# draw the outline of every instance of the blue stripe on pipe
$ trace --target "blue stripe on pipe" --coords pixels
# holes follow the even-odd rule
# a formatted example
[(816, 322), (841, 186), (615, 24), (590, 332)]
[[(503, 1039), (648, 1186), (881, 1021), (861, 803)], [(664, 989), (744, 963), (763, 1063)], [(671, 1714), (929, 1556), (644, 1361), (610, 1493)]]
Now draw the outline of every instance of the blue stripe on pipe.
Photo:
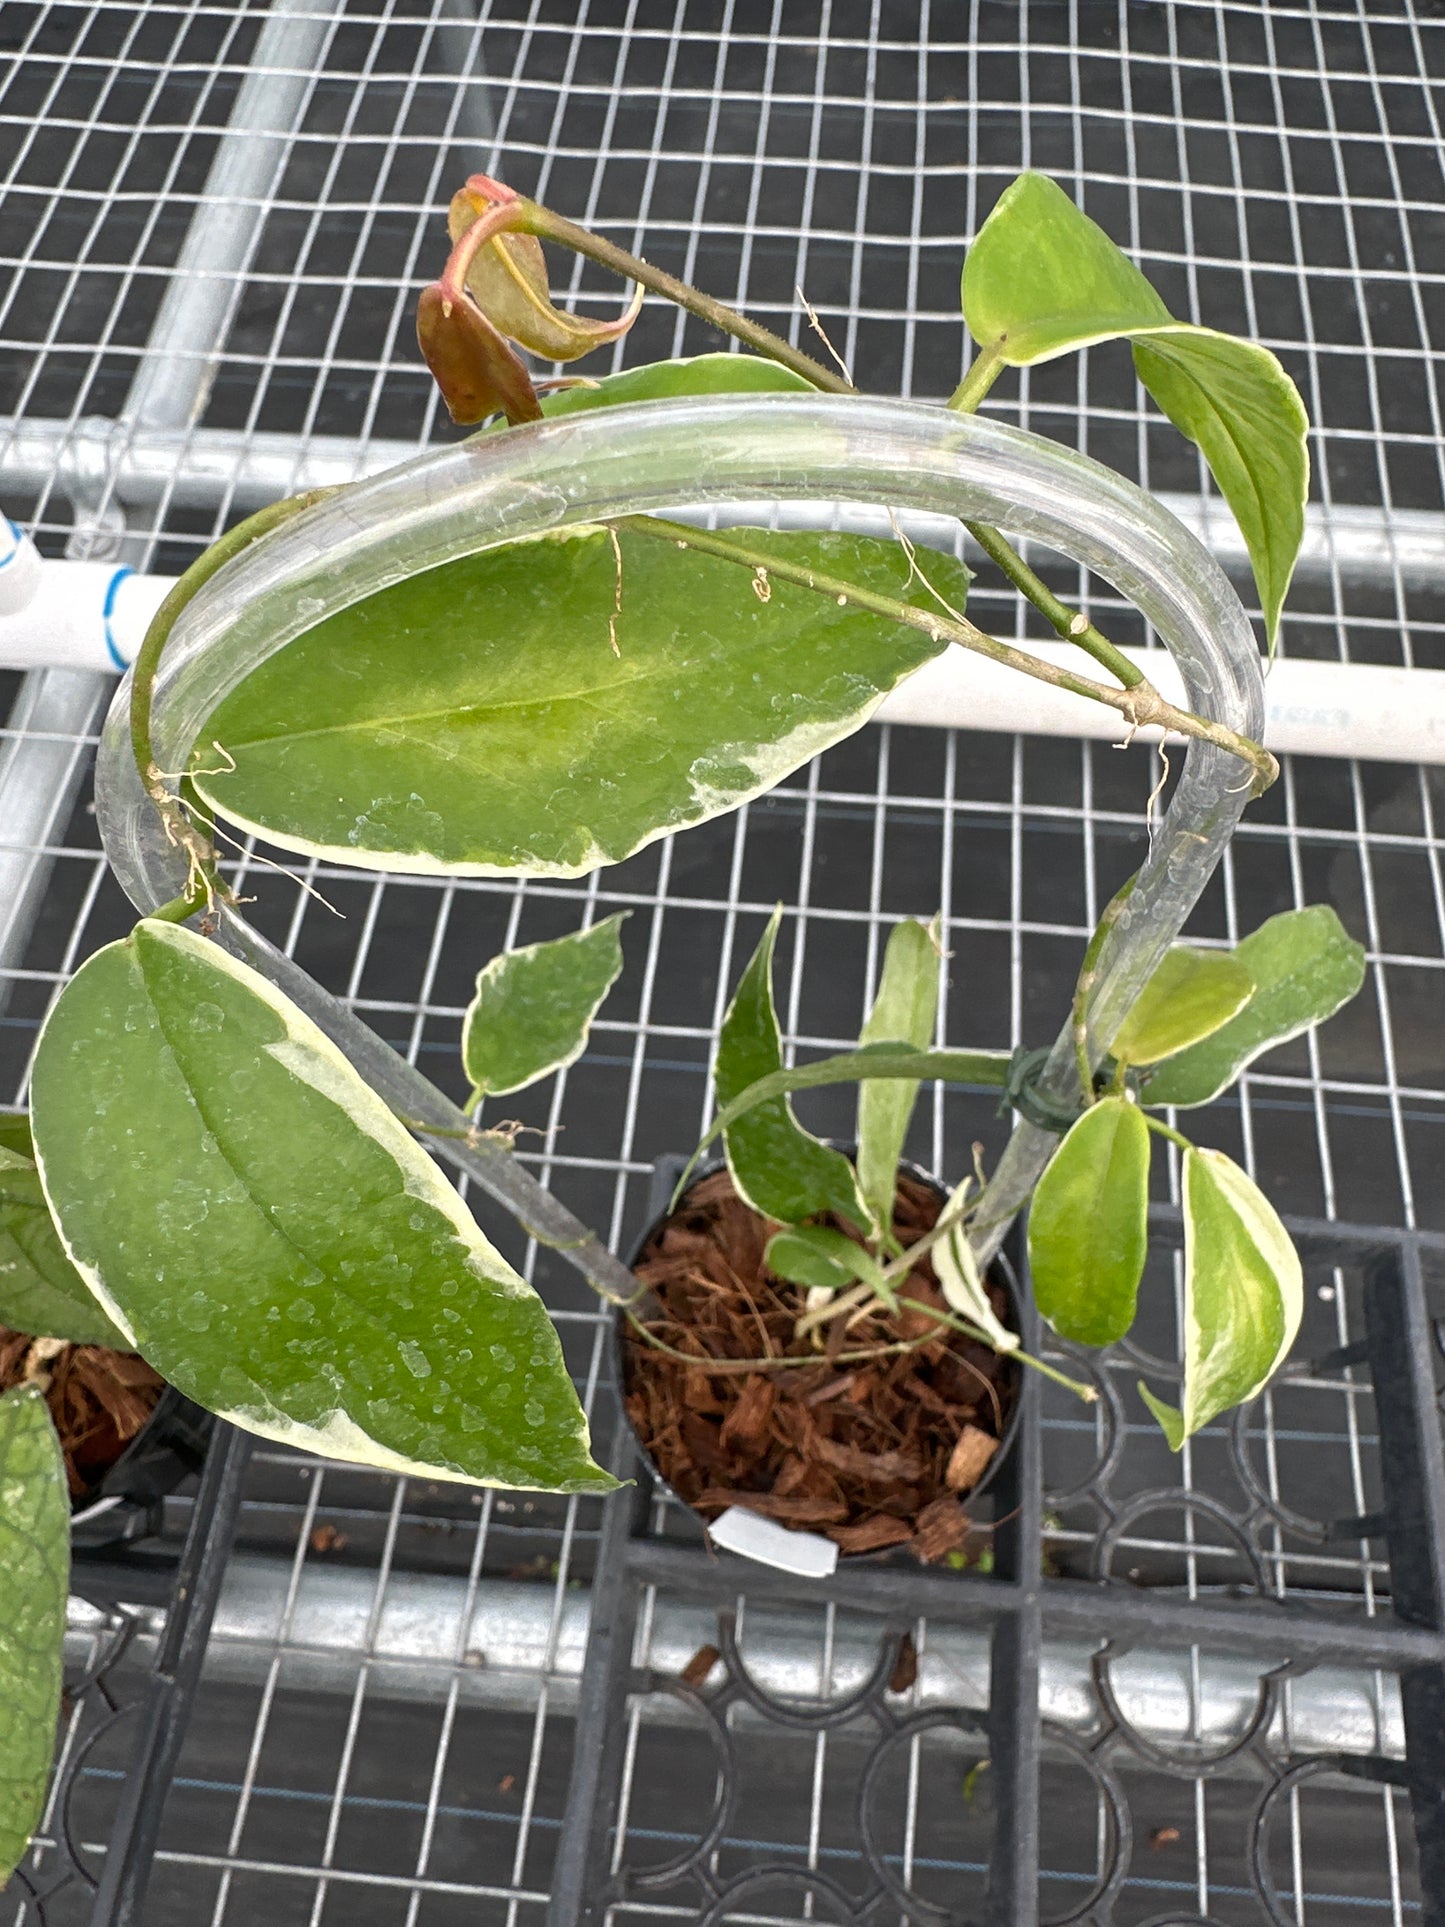
[(112, 630), (112, 622), (119, 586), (124, 579), (135, 572), (128, 566), (120, 566), (114, 571), (107, 588), (102, 609), (103, 635), (107, 651), (116, 669), (122, 673), (130, 666), (118, 649)]

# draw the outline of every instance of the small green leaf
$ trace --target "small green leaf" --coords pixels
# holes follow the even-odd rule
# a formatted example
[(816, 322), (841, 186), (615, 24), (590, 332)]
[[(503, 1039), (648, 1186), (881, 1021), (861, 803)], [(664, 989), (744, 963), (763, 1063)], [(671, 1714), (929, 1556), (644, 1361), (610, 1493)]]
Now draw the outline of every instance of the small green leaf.
[(1303, 1280), (1299, 1258), (1274, 1209), (1245, 1172), (1219, 1151), (1191, 1147), (1183, 1157), (1185, 1253), (1184, 1308), (1184, 1398), (1177, 1432), (1165, 1426), (1174, 1448), (1219, 1414), (1250, 1399), (1264, 1386), (1286, 1356), (1298, 1331), (1303, 1311)]
[(1037, 1185), (1028, 1216), (1028, 1248), (1034, 1295), (1040, 1312), (1064, 1338), (1099, 1347), (1123, 1338), (1132, 1324), (1146, 1255), (1150, 1132), (1141, 1111), (1124, 1096), (1105, 1097), (1082, 1114), (1059, 1144)]
[(765, 1251), (765, 1263), (778, 1276), (806, 1287), (836, 1290), (848, 1288), (855, 1280), (871, 1281), (879, 1272), (878, 1266), (861, 1246), (833, 1227), (807, 1225), (781, 1230), (770, 1238)]
[(1049, 177), (1027, 172), (1005, 190), (967, 254), (962, 281), (964, 319), (980, 346), (1012, 366), (1028, 366), (1113, 338), (1130, 338), (1138, 377), (1175, 426), (1200, 449), (1241, 530), (1251, 559), (1271, 648), (1302, 537), (1309, 478), (1308, 422), (1301, 396), (1275, 356), (1259, 345), (1174, 319), (1149, 281)]
[(750, 355), (717, 353), (688, 358), (664, 360), (574, 386), (559, 389), (541, 397), (540, 407), (545, 418), (626, 403), (718, 394), (816, 392), (811, 383), (778, 363)]
[(462, 1035), (463, 1064), (476, 1096), (512, 1093), (576, 1061), (586, 1046), (590, 1024), (624, 966), (618, 931), (628, 912), (619, 912), (586, 929), (552, 941), (536, 943), (493, 958), (477, 976), (475, 995), (464, 1016)]
[(586, 1422), (542, 1301), (487, 1241), (442, 1173), (318, 1028), (261, 976), (184, 926), (149, 920), (90, 959), (61, 994), (43, 1026), (33, 1069), (32, 1108), (40, 1176), (69, 1254), (115, 1322), (154, 1366), (188, 1396), (248, 1430), (331, 1457), (437, 1478), (550, 1490), (607, 1491), (616, 1483), (590, 1460)]
[(1178, 1408), (1157, 1397), (1141, 1379), (1137, 1384), (1137, 1388), (1145, 1404), (1160, 1426), (1171, 1450), (1180, 1451), (1186, 1435), (1183, 1416)]
[(1246, 964), (1230, 951), (1205, 951), (1182, 945), (1168, 950), (1128, 1013), (1112, 1044), (1112, 1054), (1120, 1064), (1147, 1065), (1176, 1053), (1221, 1029), (1250, 1001), (1255, 983)]
[(1026, 171), (1004, 191), (967, 252), (962, 274), (963, 313), (970, 332), (981, 347), (994, 349), (1009, 366), (1029, 366), (1096, 343), (1173, 321), (1165, 304), (1142, 273), (1050, 177)]
[(70, 1508), (61, 1451), (43, 1396), (33, 1387), (21, 1387), (0, 1397), (0, 1888), (19, 1864), (41, 1817), (54, 1753), (60, 1701), (69, 1568)]
[[(629, 855), (662, 835), (732, 810), (860, 726), (887, 693), (947, 643), (776, 578), (761, 586), (745, 567), (648, 537), (589, 526), (485, 551), (405, 578), (318, 624), (254, 672), (212, 715), (201, 734), (235, 759), (231, 772), (208, 746), (195, 780), (206, 802), (228, 819), (300, 853), (364, 867), (429, 874), (579, 876)], [(739, 543), (894, 596), (906, 597), (910, 562), (896, 542), (843, 534), (732, 529)], [(946, 557), (929, 563), (938, 591), (960, 607), (968, 574)]]
[(1328, 1018), (1359, 991), (1365, 976), (1365, 951), (1350, 938), (1331, 906), (1315, 905), (1273, 916), (1236, 946), (1235, 954), (1256, 984), (1253, 996), (1234, 1018), (1206, 1039), (1156, 1064), (1143, 1095), (1147, 1105), (1187, 1107), (1208, 1103), (1228, 1087), (1255, 1058)]
[[(934, 1272), (945, 1299), (951, 1309), (977, 1326), (1000, 1353), (1017, 1350), (1021, 1342), (1018, 1334), (1007, 1329), (997, 1317), (989, 1300), (965, 1228), (956, 1224), (931, 1250)], [(965, 1179), (948, 1200), (941, 1215), (950, 1216), (959, 1212), (973, 1183), (972, 1177)]]
[[(29, 1335), (62, 1338), (74, 1343), (126, 1348), (126, 1338), (109, 1319), (66, 1254), (54, 1224), (32, 1156), (0, 1146), (0, 1324)], [(25, 1144), (30, 1144), (28, 1119), (20, 1118)], [(19, 1129), (6, 1134), (20, 1142)]]
[(1146, 389), (1177, 428), (1200, 449), (1239, 526), (1249, 553), (1271, 649), (1303, 536), (1309, 479), (1308, 420), (1300, 395), (1274, 354), (1262, 347), (1216, 331), (1179, 324), (1133, 340), (1135, 368)]
[[(910, 919), (894, 927), (887, 944), (877, 996), (860, 1034), (861, 1045), (892, 1041), (924, 1050), (932, 1041), (938, 1006), (940, 957), (935, 934), (919, 922)], [(919, 1082), (899, 1079), (861, 1081), (857, 1103), (858, 1182), (876, 1222), (885, 1233), (891, 1232), (897, 1181), (897, 1169), (916, 1101)]]
[[(850, 1160), (803, 1130), (785, 1096), (759, 1103), (724, 1132), (725, 1151), (735, 1187), (741, 1196), (764, 1216), (792, 1226), (833, 1210), (866, 1231), (872, 1223)], [(772, 990), (772, 959), (782, 912), (779, 905), (739, 983), (721, 1028), (715, 1074), (717, 1101), (724, 1108), (755, 1081), (782, 1069), (782, 1049)]]

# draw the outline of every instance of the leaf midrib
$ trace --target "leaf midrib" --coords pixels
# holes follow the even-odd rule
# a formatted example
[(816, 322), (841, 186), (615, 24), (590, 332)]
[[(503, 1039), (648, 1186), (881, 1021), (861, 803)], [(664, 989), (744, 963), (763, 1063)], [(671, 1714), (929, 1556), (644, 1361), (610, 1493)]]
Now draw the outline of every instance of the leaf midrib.
[[(536, 696), (486, 699), (388, 715), (332, 722), (313, 728), (284, 731), (264, 736), (228, 737), (227, 746), (231, 751), (294, 743), (384, 728), (409, 729), (428, 722), (482, 713), (542, 708), (571, 703), (600, 702), (613, 693), (636, 687), (682, 671), (690, 674), (707, 667), (713, 657), (681, 653), (638, 666), (631, 674), (625, 656), (621, 674), (614, 671), (609, 681), (597, 685), (577, 687), (542, 697)], [(810, 629), (837, 627), (856, 611), (840, 612), (826, 606), (799, 617), (798, 627)], [(764, 638), (759, 647), (765, 651), (776, 647), (777, 637)], [(730, 652), (733, 660), (748, 652)]]
[(629, 688), (665, 673), (663, 667), (617, 677), (613, 682), (589, 688), (580, 688), (545, 697), (501, 698), (452, 704), (395, 715), (374, 716), (328, 723), (314, 728), (282, 731), (270, 736), (229, 737), (228, 746), (239, 749), (299, 742), (329, 736), (357, 733), (382, 728), (404, 729), (441, 719), (498, 711), (547, 707), (555, 704), (594, 702), (611, 691)]

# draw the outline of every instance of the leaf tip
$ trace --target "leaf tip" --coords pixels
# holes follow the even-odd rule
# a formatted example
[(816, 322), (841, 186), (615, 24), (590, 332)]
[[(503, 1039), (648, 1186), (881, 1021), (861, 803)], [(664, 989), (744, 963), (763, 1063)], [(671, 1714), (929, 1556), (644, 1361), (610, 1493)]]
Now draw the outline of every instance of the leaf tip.
[(1182, 1412), (1153, 1394), (1143, 1380), (1138, 1380), (1137, 1388), (1143, 1401), (1158, 1423), (1172, 1451), (1179, 1452), (1188, 1434)]

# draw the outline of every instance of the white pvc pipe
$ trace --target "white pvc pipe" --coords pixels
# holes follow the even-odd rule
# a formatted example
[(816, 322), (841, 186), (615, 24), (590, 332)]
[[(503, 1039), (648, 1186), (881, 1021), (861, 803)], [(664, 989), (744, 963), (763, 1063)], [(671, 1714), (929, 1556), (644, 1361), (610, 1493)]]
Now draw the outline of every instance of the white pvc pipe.
[(0, 599), (0, 667), (12, 669), (62, 669), (122, 672), (133, 659), (155, 612), (173, 584), (170, 578), (139, 574), (128, 566), (107, 562), (45, 560), (32, 574), (29, 596), (21, 606), (12, 608)]
[[(1406, 763), (1445, 763), (1445, 672), (1279, 658), (1268, 674), (1266, 744), (1277, 751)], [(20, 552), (8, 567), (0, 560), (0, 668), (123, 669), (132, 659), (171, 581), (107, 563), (52, 561), (33, 564)], [(1062, 690), (1031, 681), (960, 649), (951, 649), (919, 671), (883, 702), (877, 719), (892, 722), (1120, 742), (1126, 729), (1118, 713)], [(1182, 682), (1167, 650), (1126, 650), (1170, 700), (1182, 701)], [(1077, 649), (1063, 643), (1032, 643), (1029, 649), (1044, 659), (1090, 673), (1090, 665)], [(12, 608), (22, 576), (28, 580), (29, 600)], [(1159, 733), (1140, 732), (1141, 742)]]
[[(1445, 672), (1279, 658), (1267, 672), (1265, 744), (1276, 752), (1418, 764), (1445, 762)], [(879, 720), (1123, 742), (1128, 729), (1120, 714), (1094, 701), (1042, 683), (1024, 682), (1016, 672), (959, 649), (951, 649), (916, 672), (878, 709)], [(1168, 651), (1128, 649), (1123, 652), (1142, 666), (1166, 700), (1183, 703), (1182, 679)], [(1029, 642), (1031, 654), (1108, 682), (1071, 644)], [(1138, 741), (1157, 741), (1161, 732), (1140, 730)]]
[(29, 535), (15, 524), (0, 517), (0, 615), (21, 611), (31, 603), (38, 588), (43, 564), (38, 551)]

